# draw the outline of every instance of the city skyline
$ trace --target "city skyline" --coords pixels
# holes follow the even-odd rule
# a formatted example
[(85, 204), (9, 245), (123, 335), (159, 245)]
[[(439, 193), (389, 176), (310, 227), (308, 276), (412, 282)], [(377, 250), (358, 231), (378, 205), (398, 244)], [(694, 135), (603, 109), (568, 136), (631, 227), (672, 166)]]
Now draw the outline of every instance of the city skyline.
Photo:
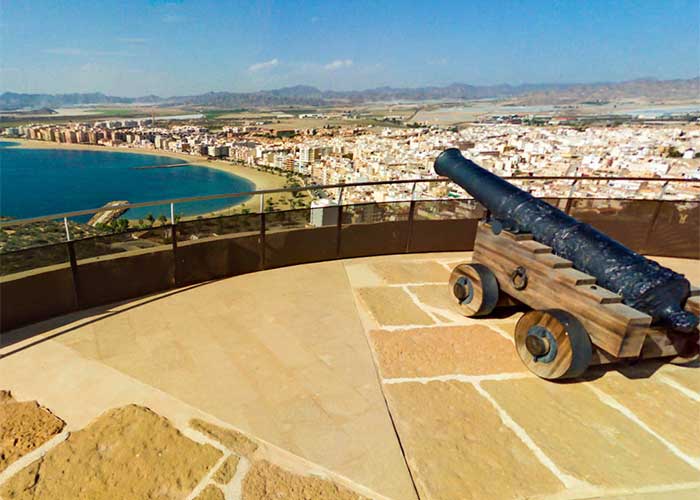
[(503, 2), (499, 3), (443, 1), (425, 5), (406, 5), (402, 2), (354, 2), (350, 5), (338, 3), (273, 1), (249, 3), (136, 1), (130, 0), (115, 6), (76, 2), (35, 2), (30, 5), (1, 2), (2, 58), (0, 65), (0, 91), (40, 93), (98, 92), (129, 97), (153, 94), (164, 96), (196, 94), (211, 91), (249, 92), (298, 85), (312, 85), (325, 90), (359, 90), (384, 86), (401, 87), (443, 86), (456, 82), (478, 85), (537, 83), (594, 83), (649, 78), (668, 79), (697, 77), (699, 5), (694, 1), (650, 2)]

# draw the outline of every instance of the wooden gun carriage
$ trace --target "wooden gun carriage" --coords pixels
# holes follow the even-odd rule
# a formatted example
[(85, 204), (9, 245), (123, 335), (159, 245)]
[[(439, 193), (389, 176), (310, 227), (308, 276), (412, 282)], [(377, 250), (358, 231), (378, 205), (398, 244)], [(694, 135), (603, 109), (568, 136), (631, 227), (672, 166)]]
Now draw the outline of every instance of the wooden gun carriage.
[[(664, 326), (651, 326), (653, 317), (622, 303), (622, 297), (598, 285), (595, 277), (575, 269), (570, 261), (552, 253), (552, 248), (536, 241), (530, 233), (513, 233), (482, 220), (478, 227), (472, 261), (456, 266), (452, 272), (449, 285), (461, 312), (469, 317), (489, 315), (496, 307), (524, 304), (532, 308), (517, 321), (514, 337), (517, 353), (529, 370), (546, 380), (581, 376), (589, 366), (628, 360), (671, 357), (683, 362), (698, 354), (698, 333), (680, 333)], [(700, 289), (693, 287), (684, 309), (698, 316), (700, 312)]]

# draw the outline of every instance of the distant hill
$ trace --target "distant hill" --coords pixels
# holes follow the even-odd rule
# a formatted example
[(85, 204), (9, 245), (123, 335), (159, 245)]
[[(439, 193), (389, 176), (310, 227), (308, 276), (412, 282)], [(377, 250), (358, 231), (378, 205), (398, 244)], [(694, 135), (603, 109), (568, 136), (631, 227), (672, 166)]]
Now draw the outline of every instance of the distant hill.
[(117, 104), (154, 103), (166, 105), (191, 105), (227, 108), (289, 105), (316, 106), (338, 104), (357, 104), (380, 101), (462, 100), (488, 98), (514, 98), (517, 102), (534, 104), (547, 103), (571, 103), (589, 101), (603, 101), (624, 98), (641, 98), (674, 100), (700, 98), (700, 78), (681, 80), (663, 80), (646, 79), (623, 82), (586, 84), (537, 84), (477, 86), (459, 83), (441, 87), (436, 86), (413, 88), (382, 87), (357, 91), (324, 91), (311, 86), (301, 85), (272, 90), (252, 92), (210, 92), (203, 94), (187, 96), (177, 96), (165, 98), (152, 95), (134, 98), (110, 96), (100, 93), (46, 94), (25, 94), (6, 92), (0, 95), (0, 110), (10, 110), (48, 108), (93, 104)]
[(606, 83), (582, 85), (575, 85), (554, 90), (550, 89), (545, 89), (520, 96), (519, 103), (532, 105), (539, 104), (557, 104), (578, 103), (588, 101), (609, 101), (627, 98), (646, 98), (652, 100), (669, 100), (700, 99), (700, 78), (681, 80), (659, 80), (643, 79), (617, 83)]

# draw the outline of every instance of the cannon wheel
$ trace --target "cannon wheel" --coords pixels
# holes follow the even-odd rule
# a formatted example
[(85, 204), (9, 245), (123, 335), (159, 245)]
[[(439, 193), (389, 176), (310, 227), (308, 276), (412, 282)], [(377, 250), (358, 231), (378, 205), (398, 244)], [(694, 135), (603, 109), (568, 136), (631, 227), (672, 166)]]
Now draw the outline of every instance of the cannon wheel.
[(523, 315), (518, 322), (515, 329), (515, 342), (517, 353), (527, 368), (538, 376), (545, 379), (553, 379), (572, 378), (582, 375), (590, 364), (592, 353), (592, 345), (588, 334), (580, 322), (571, 314), (565, 311), (557, 309), (531, 311)]
[(488, 267), (481, 264), (461, 264), (455, 267), (451, 274), (449, 284), (450, 293), (456, 298), (460, 311), (467, 317), (488, 315), (495, 308), (499, 298), (499, 287), (495, 276)]

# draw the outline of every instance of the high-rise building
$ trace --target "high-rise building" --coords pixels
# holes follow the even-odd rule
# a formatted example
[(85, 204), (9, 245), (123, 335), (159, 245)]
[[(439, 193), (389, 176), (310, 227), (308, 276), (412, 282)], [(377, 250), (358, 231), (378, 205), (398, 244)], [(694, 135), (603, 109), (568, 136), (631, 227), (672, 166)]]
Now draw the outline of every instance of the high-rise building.
[(284, 169), (288, 171), (293, 171), (294, 169), (294, 157), (291, 155), (287, 155), (284, 162)]
[(307, 164), (312, 163), (315, 159), (314, 148), (307, 146), (301, 146), (299, 153), (299, 158), (301, 162)]
[(337, 203), (329, 199), (326, 198), (322, 199), (314, 200), (311, 202), (310, 223), (314, 226), (319, 227), (321, 226), (336, 225), (338, 221), (339, 208)]

